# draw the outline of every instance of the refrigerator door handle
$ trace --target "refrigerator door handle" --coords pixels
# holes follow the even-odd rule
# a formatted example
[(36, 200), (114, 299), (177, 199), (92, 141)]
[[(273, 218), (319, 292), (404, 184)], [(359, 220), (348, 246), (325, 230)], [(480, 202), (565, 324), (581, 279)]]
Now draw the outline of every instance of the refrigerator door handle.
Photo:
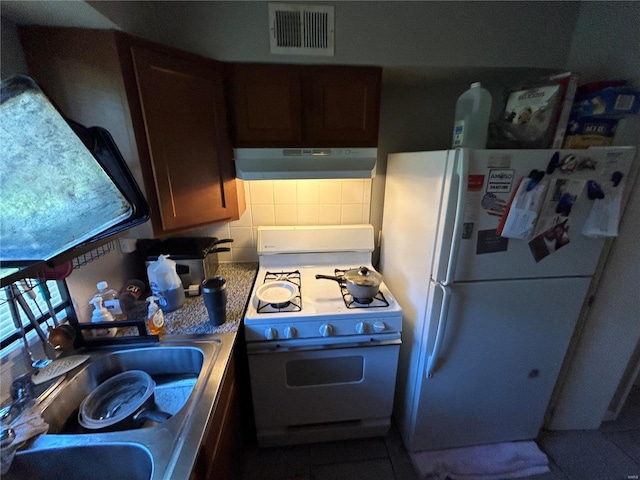
[(434, 345), (433, 349), (427, 360), (426, 374), (427, 378), (431, 378), (433, 376), (435, 365), (438, 360), (443, 341), (448, 317), (448, 313), (451, 295), (450, 287), (437, 283), (436, 285), (441, 288), (443, 295)]
[(467, 187), (466, 183), (468, 175), (469, 163), (468, 152), (465, 150), (458, 150), (459, 159), (458, 170), (457, 200), (454, 224), (452, 239), (449, 254), (445, 278), (442, 283), (445, 287), (453, 282), (453, 278), (457, 261), (457, 256), (461, 239), (464, 222), (464, 210), (466, 198), (466, 193)]

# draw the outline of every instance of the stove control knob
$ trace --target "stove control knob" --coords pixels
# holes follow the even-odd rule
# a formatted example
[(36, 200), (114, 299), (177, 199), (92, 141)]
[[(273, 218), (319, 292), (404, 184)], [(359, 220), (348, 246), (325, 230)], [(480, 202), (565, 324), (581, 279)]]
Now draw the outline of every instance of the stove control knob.
[(333, 331), (333, 327), (329, 324), (322, 324), (319, 329), (320, 333), (323, 337), (327, 337), (331, 335)]
[(362, 322), (358, 322), (355, 328), (357, 333), (360, 334), (365, 334), (367, 330), (367, 327), (366, 323)]
[(265, 338), (268, 340), (272, 340), (276, 338), (277, 336), (277, 330), (271, 327), (269, 327), (265, 329)]
[(297, 331), (294, 327), (286, 326), (284, 330), (284, 337), (290, 339), (296, 337), (297, 333)]
[(376, 333), (380, 333), (384, 331), (386, 328), (386, 326), (384, 322), (380, 321), (376, 321), (373, 325), (373, 328)]

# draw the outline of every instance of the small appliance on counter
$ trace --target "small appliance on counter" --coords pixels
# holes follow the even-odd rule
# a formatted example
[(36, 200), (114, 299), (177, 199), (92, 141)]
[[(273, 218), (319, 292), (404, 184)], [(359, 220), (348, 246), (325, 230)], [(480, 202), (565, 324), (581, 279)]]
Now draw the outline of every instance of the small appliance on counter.
[(161, 254), (168, 255), (176, 264), (176, 269), (185, 290), (188, 290), (190, 285), (200, 285), (205, 278), (215, 277), (218, 266), (218, 252), (230, 251), (229, 247), (219, 247), (220, 244), (233, 242), (233, 239), (219, 239), (215, 237), (173, 237), (162, 240), (152, 240), (148, 247), (145, 266), (148, 267), (151, 262), (156, 261)]

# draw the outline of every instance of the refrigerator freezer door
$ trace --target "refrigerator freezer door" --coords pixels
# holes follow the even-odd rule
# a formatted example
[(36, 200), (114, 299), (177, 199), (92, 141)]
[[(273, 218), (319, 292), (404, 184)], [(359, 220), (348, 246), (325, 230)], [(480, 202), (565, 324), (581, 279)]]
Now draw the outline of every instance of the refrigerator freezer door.
[[(444, 241), (435, 254), (436, 261), (435, 280), (446, 284), (447, 269), (455, 271), (453, 281), (460, 281), (551, 277), (562, 276), (588, 276), (594, 273), (604, 243), (603, 239), (588, 237), (582, 234), (582, 228), (594, 202), (588, 198), (586, 185), (581, 191), (571, 210), (568, 222), (569, 228), (567, 232), (569, 243), (536, 261), (528, 240), (499, 237), (495, 232), (503, 212), (519, 179), (528, 176), (532, 170), (545, 171), (555, 152), (550, 150), (498, 150), (490, 151), (458, 150), (457, 163), (468, 162), (468, 174), (461, 184), (465, 188), (463, 212), (457, 215), (454, 223), (446, 223), (442, 225), (443, 238), (457, 227), (463, 236), (448, 244)], [(562, 161), (572, 155), (579, 160), (590, 159), (593, 163), (593, 168), (576, 169), (572, 171), (556, 168), (553, 174), (545, 174), (543, 181), (549, 182), (549, 191), (561, 192), (561, 186), (552, 190), (555, 181), (577, 181), (578, 186), (592, 180), (603, 183), (610, 182), (614, 171), (621, 171), (626, 176), (635, 153), (634, 149), (622, 147), (592, 150), (560, 151), (558, 156)], [(450, 258), (456, 259), (455, 266), (448, 263)], [(458, 250), (451, 255), (450, 245)]]
[[(432, 378), (427, 378), (425, 357), (413, 402), (413, 419), (409, 432), (402, 432), (410, 451), (439, 449), (535, 438), (543, 423), (544, 415), (589, 284), (589, 278), (558, 278), (452, 284), (448, 319), (439, 356), (435, 361)], [(432, 350), (439, 319), (434, 318), (428, 325), (423, 348), (427, 357)], [(428, 312), (439, 312), (443, 294), (432, 282)]]
[[(450, 185), (456, 181), (454, 174), (454, 151), (391, 154), (387, 165), (380, 265), (382, 274), (391, 279), (390, 290), (407, 298), (424, 297), (434, 259), (434, 251), (441, 249), (442, 235), (438, 229), (446, 222), (439, 215), (449, 213), (449, 223), (453, 224), (455, 209), (455, 200), (444, 195), (458, 189)], [(424, 282), (407, 281), (409, 272), (418, 272)], [(451, 230), (446, 238), (451, 239)]]
[(413, 398), (416, 383), (414, 379), (421, 350), (427, 296), (436, 243), (440, 236), (438, 232), (440, 205), (447, 204), (447, 199), (443, 199), (443, 192), (451, 190), (450, 184), (453, 179), (453, 151), (406, 153), (389, 155), (386, 176), (383, 227), (380, 260), (380, 270), (387, 285), (403, 308), (402, 346), (399, 361), (397, 397), (395, 403), (395, 417), (406, 426), (410, 423), (407, 398)]

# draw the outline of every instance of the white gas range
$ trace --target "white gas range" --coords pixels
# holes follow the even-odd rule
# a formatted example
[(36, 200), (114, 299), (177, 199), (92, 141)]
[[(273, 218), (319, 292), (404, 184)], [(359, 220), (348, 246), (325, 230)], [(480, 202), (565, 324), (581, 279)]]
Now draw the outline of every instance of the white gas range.
[(350, 295), (345, 282), (316, 278), (317, 274), (341, 278), (346, 271), (363, 266), (372, 271), (371, 254), (375, 245), (372, 225), (337, 226), (258, 227), (259, 268), (244, 321), (257, 432), (260, 446), (269, 446), (379, 435), (384, 435), (388, 430), (393, 402), (403, 311), (383, 281), (374, 296), (355, 299)]

